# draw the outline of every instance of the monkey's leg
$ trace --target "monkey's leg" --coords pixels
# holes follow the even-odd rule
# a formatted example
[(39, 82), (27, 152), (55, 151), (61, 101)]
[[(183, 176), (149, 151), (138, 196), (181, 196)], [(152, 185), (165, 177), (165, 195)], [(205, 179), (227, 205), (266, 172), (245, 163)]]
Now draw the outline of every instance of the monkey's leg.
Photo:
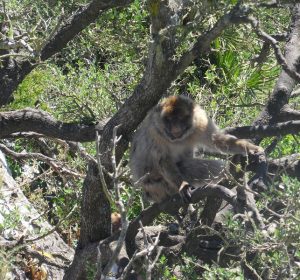
[(193, 158), (188, 158), (184, 160), (177, 163), (178, 168), (183, 177), (183, 179), (193, 186), (196, 187), (219, 182), (225, 175), (226, 171), (225, 166), (225, 162), (220, 160), (208, 160)]
[[(183, 175), (185, 180), (187, 180), (192, 186), (196, 187), (200, 187), (209, 184), (213, 184), (219, 182), (225, 175), (225, 164), (223, 161), (211, 160), (207, 160), (191, 158), (179, 163), (178, 166), (180, 171)], [(205, 205), (200, 217), (203, 224), (210, 226), (213, 222), (223, 200), (217, 197), (210, 196), (207, 197)]]
[(160, 161), (161, 173), (166, 182), (168, 183), (167, 190), (170, 195), (172, 195), (178, 192), (182, 198), (185, 203), (189, 203), (190, 201), (191, 195), (189, 185), (189, 183), (185, 181), (177, 165), (172, 159), (168, 157)]

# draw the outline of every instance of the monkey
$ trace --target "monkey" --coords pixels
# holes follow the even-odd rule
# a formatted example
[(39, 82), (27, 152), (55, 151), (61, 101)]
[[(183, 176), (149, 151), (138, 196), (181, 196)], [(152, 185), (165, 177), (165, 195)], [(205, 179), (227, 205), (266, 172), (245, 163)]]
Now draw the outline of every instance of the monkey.
[(153, 108), (148, 114), (135, 133), (131, 146), (129, 164), (133, 180), (138, 186), (142, 187), (147, 199), (159, 203), (179, 192), (183, 199), (188, 201), (191, 195), (187, 191), (188, 186), (200, 187), (209, 184), (214, 184), (220, 181), (224, 177), (225, 167), (225, 162), (221, 160), (217, 160), (199, 159), (194, 156), (194, 148), (201, 146), (211, 152), (215, 152), (229, 154), (238, 154), (245, 155), (263, 152), (263, 148), (255, 145), (244, 139), (239, 139), (234, 136), (223, 133), (211, 118), (209, 118), (204, 110), (190, 98), (185, 96), (180, 95), (178, 96), (170, 96), (164, 99)]

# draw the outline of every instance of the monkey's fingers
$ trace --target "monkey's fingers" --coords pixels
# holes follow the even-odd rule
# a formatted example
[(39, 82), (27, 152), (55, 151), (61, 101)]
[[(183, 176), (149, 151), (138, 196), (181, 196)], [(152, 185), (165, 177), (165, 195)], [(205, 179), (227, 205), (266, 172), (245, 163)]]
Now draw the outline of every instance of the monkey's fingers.
[(191, 189), (189, 184), (185, 181), (183, 181), (179, 189), (179, 193), (184, 203), (185, 203), (189, 204), (191, 201)]
[(262, 147), (254, 145), (253, 144), (249, 150), (249, 154), (251, 155), (255, 155), (253, 156), (257, 155), (264, 154), (264, 149)]

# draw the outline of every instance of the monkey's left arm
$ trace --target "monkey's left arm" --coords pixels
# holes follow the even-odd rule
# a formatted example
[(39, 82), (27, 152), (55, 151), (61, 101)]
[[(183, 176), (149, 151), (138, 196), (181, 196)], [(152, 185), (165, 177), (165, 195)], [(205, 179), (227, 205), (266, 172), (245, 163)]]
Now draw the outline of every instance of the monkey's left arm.
[(215, 134), (212, 134), (212, 141), (216, 148), (218, 150), (224, 153), (245, 155), (252, 154), (263, 153), (264, 151), (263, 147), (257, 146), (244, 139), (239, 139), (231, 135), (222, 133), (223, 132), (219, 132)]
[(244, 155), (260, 153), (264, 152), (263, 148), (255, 145), (244, 139), (239, 139), (229, 134), (224, 134), (212, 120), (208, 118), (208, 122), (206, 128), (205, 138), (203, 138), (203, 144), (209, 148), (209, 150), (230, 154), (239, 154)]

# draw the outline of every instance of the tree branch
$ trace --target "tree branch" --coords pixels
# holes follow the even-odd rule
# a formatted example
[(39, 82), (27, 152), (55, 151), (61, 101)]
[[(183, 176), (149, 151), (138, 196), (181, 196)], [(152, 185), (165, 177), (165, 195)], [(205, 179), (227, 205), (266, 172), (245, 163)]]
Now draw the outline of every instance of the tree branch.
[(44, 162), (50, 166), (53, 170), (59, 174), (72, 176), (78, 178), (82, 178), (85, 176), (68, 168), (64, 167), (64, 164), (50, 157), (48, 157), (40, 153), (18, 153), (8, 148), (4, 145), (0, 143), (0, 150), (1, 150), (6, 154), (12, 157), (17, 160), (31, 160), (29, 159), (39, 160)]
[[(130, 222), (127, 232), (126, 239), (126, 246), (128, 254), (132, 256), (134, 252), (134, 239), (136, 235), (139, 228), (139, 222), (141, 221), (143, 225), (148, 225), (162, 212), (172, 214), (176, 214), (179, 208), (185, 205), (182, 200), (182, 199), (178, 193), (166, 201), (158, 204), (156, 203), (142, 211), (140, 215)], [(207, 185), (200, 188), (196, 188), (192, 193), (191, 199), (191, 203), (197, 203), (202, 199), (209, 196), (218, 197), (226, 201), (235, 207), (237, 202), (236, 201), (236, 194), (232, 191), (220, 185)]]
[(284, 105), (286, 106), (283, 106), (279, 114), (278, 119), (282, 121), (293, 120), (300, 120), (300, 110), (296, 110), (292, 109), (289, 105)]
[(295, 154), (277, 159), (272, 159), (268, 161), (268, 168), (269, 172), (276, 174), (279, 172), (284, 172), (288, 174), (289, 176), (297, 178), (300, 180), (300, 154)]
[(6, 112), (0, 112), (0, 138), (4, 138), (8, 137), (12, 134), (18, 132), (33, 132), (40, 133), (46, 136), (54, 138), (58, 138), (71, 141), (82, 142), (93, 141), (95, 138), (95, 131), (97, 125), (97, 129), (101, 132), (105, 121), (100, 122), (96, 125), (87, 125), (74, 123), (64, 123), (55, 119), (48, 113), (40, 110), (28, 108), (21, 110)]
[(61, 50), (79, 33), (84, 29), (90, 24), (96, 20), (102, 12), (112, 8), (123, 7), (130, 4), (133, 0), (94, 0), (70, 17), (65, 23), (49, 41), (41, 51), (41, 59), (45, 60)]
[(226, 128), (225, 131), (226, 133), (231, 134), (239, 138), (251, 138), (262, 137), (260, 138), (275, 136), (282, 136), (288, 134), (298, 134), (300, 131), (300, 121), (296, 120), (298, 121), (290, 121), (268, 125), (261, 125), (247, 126), (232, 128)]
[(243, 22), (239, 19), (246, 16), (249, 11), (243, 11), (238, 3), (230, 12), (222, 16), (212, 28), (204, 34), (199, 37), (196, 42), (191, 48), (191, 49), (183, 54), (176, 64), (174, 68), (174, 72), (177, 76), (181, 74), (194, 60), (194, 59), (200, 55), (209, 52), (211, 42), (221, 35), (221, 33), (231, 25), (235, 23), (239, 23)]
[(271, 45), (274, 51), (275, 55), (276, 58), (278, 62), (288, 75), (296, 81), (300, 82), (300, 76), (294, 68), (293, 65), (289, 65), (286, 60), (280, 49), (279, 45), (276, 39), (271, 36), (262, 30), (260, 29), (258, 20), (251, 16), (249, 16), (245, 19), (251, 24), (255, 31), (258, 37), (267, 43)]

